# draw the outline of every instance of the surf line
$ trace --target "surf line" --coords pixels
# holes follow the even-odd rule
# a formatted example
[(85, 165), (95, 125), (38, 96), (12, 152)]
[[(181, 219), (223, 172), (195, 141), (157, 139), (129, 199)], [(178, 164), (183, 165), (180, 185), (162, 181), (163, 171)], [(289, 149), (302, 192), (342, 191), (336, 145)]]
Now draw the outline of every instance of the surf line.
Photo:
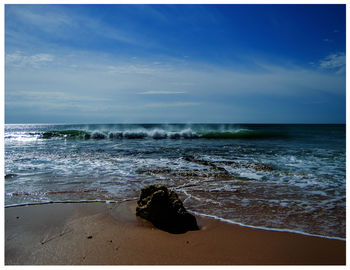
[(57, 201), (52, 201), (38, 202), (28, 203), (18, 204), (6, 205), (5, 208), (19, 207), (26, 206), (38, 205), (55, 204), (60, 204), (79, 203), (97, 203), (95, 202), (102, 203), (110, 204), (115, 203), (122, 203), (128, 201), (133, 201), (138, 199), (136, 198), (131, 198), (127, 199), (124, 199), (119, 201), (113, 200), (75, 200)]

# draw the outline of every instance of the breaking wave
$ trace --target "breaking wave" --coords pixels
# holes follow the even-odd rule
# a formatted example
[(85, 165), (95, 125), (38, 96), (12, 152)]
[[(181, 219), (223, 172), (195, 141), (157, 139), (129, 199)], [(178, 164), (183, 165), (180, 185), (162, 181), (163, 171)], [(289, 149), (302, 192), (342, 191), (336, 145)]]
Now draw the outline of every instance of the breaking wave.
[(284, 137), (283, 134), (259, 131), (245, 129), (218, 131), (220, 130), (193, 130), (190, 128), (184, 129), (180, 131), (170, 131), (156, 128), (151, 130), (143, 129), (136, 129), (120, 131), (99, 131), (77, 130), (59, 130), (47, 131), (39, 135), (39, 137), (45, 139), (57, 138), (80, 139), (93, 139), (97, 140), (106, 139), (195, 139), (199, 138), (210, 139), (251, 139), (274, 138)]

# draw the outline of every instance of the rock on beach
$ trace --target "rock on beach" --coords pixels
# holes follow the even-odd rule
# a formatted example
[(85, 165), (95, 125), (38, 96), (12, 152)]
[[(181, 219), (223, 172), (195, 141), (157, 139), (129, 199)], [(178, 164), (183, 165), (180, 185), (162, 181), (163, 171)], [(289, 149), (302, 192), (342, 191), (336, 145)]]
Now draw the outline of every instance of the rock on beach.
[(136, 215), (141, 217), (151, 222), (156, 227), (162, 230), (172, 233), (184, 233), (190, 230), (199, 230), (197, 223), (196, 218), (186, 210), (175, 192), (167, 189), (167, 187), (160, 185), (151, 185), (143, 188), (141, 191), (140, 197), (137, 203)]

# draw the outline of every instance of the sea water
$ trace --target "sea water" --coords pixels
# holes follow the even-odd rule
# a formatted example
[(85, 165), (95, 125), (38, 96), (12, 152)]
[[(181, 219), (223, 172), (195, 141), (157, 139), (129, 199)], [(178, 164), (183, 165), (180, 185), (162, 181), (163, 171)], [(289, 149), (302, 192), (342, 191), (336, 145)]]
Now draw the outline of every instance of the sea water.
[(121, 124), (99, 125), (29, 125), (5, 125), (5, 205), (14, 205), (34, 203), (95, 200), (104, 201), (120, 201), (137, 198), (142, 187), (152, 184), (164, 184), (182, 196), (186, 208), (194, 213), (218, 218), (230, 222), (249, 226), (291, 231), (337, 238), (345, 238), (346, 188), (345, 141), (345, 125), (264, 125), (242, 124)]

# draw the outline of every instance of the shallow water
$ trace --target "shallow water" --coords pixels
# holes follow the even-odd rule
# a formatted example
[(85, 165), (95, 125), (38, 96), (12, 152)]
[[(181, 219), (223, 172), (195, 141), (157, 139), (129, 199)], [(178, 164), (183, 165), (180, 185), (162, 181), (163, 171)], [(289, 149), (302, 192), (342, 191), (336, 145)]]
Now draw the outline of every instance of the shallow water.
[(177, 124), (168, 125), (154, 124), (135, 125), (127, 124), (117, 125), (5, 125), (5, 205), (37, 202), (79, 200), (111, 200), (116, 201), (138, 197), (141, 188), (146, 185), (156, 183), (165, 184), (180, 193), (186, 195), (185, 205), (189, 210), (235, 222), (253, 226), (291, 230), (326, 236), (345, 238), (345, 125), (281, 125)]

